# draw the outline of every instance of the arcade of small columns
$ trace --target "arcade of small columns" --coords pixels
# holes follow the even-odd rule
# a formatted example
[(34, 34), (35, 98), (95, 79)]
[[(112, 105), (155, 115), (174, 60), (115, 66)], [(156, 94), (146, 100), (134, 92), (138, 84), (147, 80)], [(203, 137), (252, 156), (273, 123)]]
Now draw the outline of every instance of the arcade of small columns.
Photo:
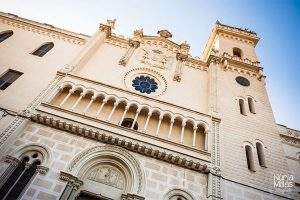
[(136, 123), (138, 126), (138, 131), (191, 147), (202, 150), (207, 150), (208, 144), (208, 135), (207, 126), (204, 122), (195, 120), (189, 117), (185, 117), (179, 114), (174, 114), (169, 111), (164, 111), (158, 108), (153, 108), (147, 105), (142, 105), (138, 102), (132, 101), (112, 95), (107, 94), (104, 92), (99, 92), (92, 89), (85, 89), (82, 85), (78, 86), (71, 84), (62, 84), (49, 99), (49, 103), (54, 106), (94, 118), (121, 126), (123, 120), (129, 118), (133, 121), (130, 128), (133, 129)]

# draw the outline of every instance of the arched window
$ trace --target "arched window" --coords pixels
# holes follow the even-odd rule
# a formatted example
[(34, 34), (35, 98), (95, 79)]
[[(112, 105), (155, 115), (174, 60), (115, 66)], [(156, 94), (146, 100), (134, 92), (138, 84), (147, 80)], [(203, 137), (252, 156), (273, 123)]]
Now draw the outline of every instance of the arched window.
[(163, 200), (193, 200), (195, 199), (192, 195), (185, 191), (181, 189), (173, 189), (171, 190), (164, 195)]
[(258, 157), (259, 165), (263, 167), (266, 167), (265, 159), (264, 154), (263, 145), (261, 143), (257, 142), (256, 145), (257, 153)]
[(253, 154), (252, 149), (249, 145), (246, 145), (245, 148), (247, 163), (248, 169), (252, 171), (255, 171), (254, 164)]
[(234, 47), (233, 50), (233, 56), (235, 57), (242, 58), (242, 50), (236, 47)]
[[(130, 128), (131, 128), (134, 120), (131, 118), (126, 118), (122, 121), (121, 126), (125, 127)], [(133, 127), (134, 130), (138, 130), (138, 124), (136, 121)]]
[(1, 32), (0, 35), (0, 43), (7, 39), (13, 35), (13, 31), (9, 30), (7, 31)]
[(246, 115), (245, 106), (244, 100), (243, 99), (239, 99), (239, 106), (240, 112), (242, 115)]
[(250, 113), (256, 114), (255, 113), (254, 100), (250, 97), (248, 97), (248, 104)]
[(49, 42), (47, 43), (46, 43), (41, 46), (32, 53), (32, 54), (37, 56), (42, 57), (49, 51), (54, 47), (54, 43), (53, 42)]
[(6, 200), (17, 199), (18, 199), (21, 194), (28, 184), (32, 179), (36, 172), (37, 168), (37, 166), (41, 164), (41, 159), (42, 155), (40, 153), (34, 152), (27, 152), (26, 155), (22, 157), (21, 161), (13, 171), (5, 182), (0, 189), (0, 199)]

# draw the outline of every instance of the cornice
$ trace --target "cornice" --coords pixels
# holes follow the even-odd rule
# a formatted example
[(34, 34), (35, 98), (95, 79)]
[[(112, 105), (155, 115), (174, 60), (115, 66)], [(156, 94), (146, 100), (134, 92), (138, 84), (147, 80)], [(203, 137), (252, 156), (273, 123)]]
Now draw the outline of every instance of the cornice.
[(89, 36), (81, 34), (76, 33), (62, 29), (55, 27), (51, 25), (34, 21), (19, 17), (16, 15), (0, 12), (0, 22), (7, 25), (17, 28), (18, 28), (35, 33), (50, 37), (51, 38), (56, 39), (75, 44), (80, 45), (84, 45), (89, 38)]
[(189, 169), (200, 172), (205, 173), (209, 173), (210, 170), (207, 165), (201, 162), (191, 159), (170, 153), (165, 151), (160, 148), (153, 148), (144, 144), (131, 141), (125, 139), (121, 139), (112, 135), (108, 134), (108, 132), (102, 131), (97, 131), (92, 129), (88, 129), (85, 127), (75, 123), (71, 123), (61, 119), (56, 119), (53, 117), (49, 117), (45, 115), (38, 114), (34, 114), (30, 117), (32, 121), (51, 127), (85, 137), (92, 139), (97, 140), (104, 143), (118, 146), (126, 149), (133, 152), (137, 153), (176, 165)]
[(290, 135), (284, 134), (281, 133), (280, 136), (282, 142), (286, 144), (294, 146), (298, 148), (300, 148), (300, 137), (298, 136), (299, 137), (294, 137)]

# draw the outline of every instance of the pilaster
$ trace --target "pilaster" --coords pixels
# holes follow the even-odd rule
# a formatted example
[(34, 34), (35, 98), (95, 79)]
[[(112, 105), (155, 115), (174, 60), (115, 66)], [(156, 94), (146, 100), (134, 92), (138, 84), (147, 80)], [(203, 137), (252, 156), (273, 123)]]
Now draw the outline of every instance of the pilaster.
[(84, 66), (91, 57), (96, 51), (99, 47), (99, 46), (105, 42), (105, 39), (111, 37), (112, 31), (113, 30), (115, 21), (113, 20), (109, 20), (108, 19), (107, 24), (100, 24), (99, 28), (96, 32), (85, 45), (78, 55), (76, 55), (72, 61), (61, 69), (60, 72), (65, 73), (75, 72), (76, 74), (76, 71), (80, 70), (81, 67)]

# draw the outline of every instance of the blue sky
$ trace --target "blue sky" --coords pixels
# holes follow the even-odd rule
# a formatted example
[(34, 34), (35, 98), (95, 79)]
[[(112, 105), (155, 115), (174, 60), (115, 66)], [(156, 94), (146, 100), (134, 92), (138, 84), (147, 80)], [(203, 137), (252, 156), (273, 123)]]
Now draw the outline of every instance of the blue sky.
[(116, 32), (128, 37), (132, 35), (134, 29), (144, 28), (144, 34), (155, 35), (158, 29), (168, 29), (173, 35), (173, 40), (177, 42), (186, 41), (191, 44), (191, 51), (194, 56), (199, 56), (203, 50), (213, 25), (217, 19), (226, 24), (247, 28), (256, 31), (261, 39), (257, 47), (257, 55), (267, 77), (267, 87), (274, 114), (277, 122), (300, 130), (300, 119), (298, 115), (300, 110), (300, 68), (299, 64), (300, 54), (300, 39), (298, 31), (300, 27), (300, 0), (296, 1), (283, 0), (263, 1), (222, 0), (224, 1), (168, 0), (163, 1), (155, 0), (129, 0), (125, 1), (119, 0), (66, 0), (62, 1), (58, 0), (45, 1), (31, 0), (0, 0), (0, 11), (12, 13), (20, 16), (66, 29), (90, 35), (94, 33), (99, 23), (104, 22), (108, 19), (117, 19)]

